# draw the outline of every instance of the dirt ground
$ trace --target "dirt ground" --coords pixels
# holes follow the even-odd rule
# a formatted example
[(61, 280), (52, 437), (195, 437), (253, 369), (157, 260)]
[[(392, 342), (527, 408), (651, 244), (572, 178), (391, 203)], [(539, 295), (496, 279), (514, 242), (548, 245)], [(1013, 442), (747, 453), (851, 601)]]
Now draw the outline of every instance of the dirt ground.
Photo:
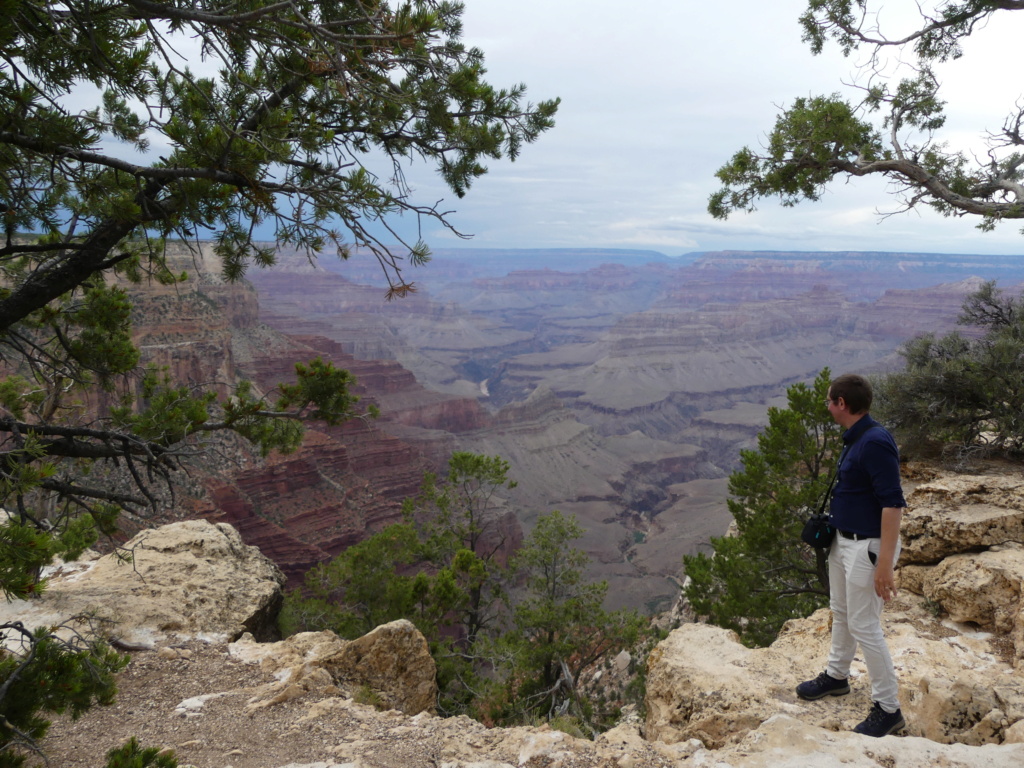
[[(135, 736), (143, 745), (174, 749), (180, 765), (194, 765), (198, 768), (262, 768), (268, 765), (284, 765), (296, 759), (306, 762), (329, 761), (335, 757), (326, 750), (335, 743), (316, 724), (296, 728), (296, 720), (304, 714), (310, 701), (288, 702), (250, 714), (245, 712), (246, 692), (267, 681), (257, 666), (244, 664), (229, 658), (224, 647), (193, 642), (179, 649), (187, 658), (168, 660), (153, 652), (134, 652), (129, 665), (118, 677), (118, 696), (110, 707), (94, 707), (77, 721), (58, 717), (42, 746), (51, 766), (102, 766), (107, 751)], [(223, 697), (207, 699), (199, 712), (189, 717), (176, 709), (183, 700), (222, 691), (234, 692)]]
[[(135, 735), (143, 746), (173, 749), (180, 765), (198, 768), (280, 768), (284, 766), (383, 768), (437, 768), (444, 764), (512, 765), (545, 766), (551, 762), (541, 749), (536, 757), (523, 761), (524, 729), (490, 729), (465, 717), (445, 719), (423, 714), (411, 718), (396, 711), (380, 712), (372, 707), (316, 692), (250, 712), (245, 709), (257, 688), (273, 680), (259, 669), (228, 657), (225, 646), (190, 642), (175, 649), (186, 658), (170, 659), (156, 652), (133, 652), (130, 665), (119, 675), (119, 692), (113, 706), (93, 708), (77, 721), (57, 717), (42, 746), (51, 768), (97, 767), (104, 764), (106, 753)], [(575, 742), (570, 751), (559, 756), (561, 768), (591, 768), (616, 765), (593, 748), (593, 742)], [(661, 768), (672, 764), (650, 753), (630, 763), (637, 768)], [(191, 699), (192, 715), (180, 705)], [(29, 763), (35, 768), (46, 764), (38, 760)], [(206, 697), (201, 704), (192, 697)], [(541, 734), (548, 729), (529, 729)]]

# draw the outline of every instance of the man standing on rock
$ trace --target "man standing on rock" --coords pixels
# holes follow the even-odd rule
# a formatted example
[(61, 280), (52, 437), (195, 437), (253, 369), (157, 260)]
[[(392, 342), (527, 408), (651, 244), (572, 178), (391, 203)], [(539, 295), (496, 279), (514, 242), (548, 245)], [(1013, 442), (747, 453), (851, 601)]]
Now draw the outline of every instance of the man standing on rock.
[(833, 616), (831, 649), (827, 669), (816, 678), (797, 685), (796, 694), (807, 701), (850, 693), (847, 677), (859, 643), (870, 677), (873, 705), (868, 717), (854, 728), (855, 732), (876, 737), (886, 736), (906, 726), (898, 702), (898, 681), (881, 626), (882, 606), (895, 596), (894, 567), (900, 549), (899, 528), (905, 502), (900, 482), (898, 449), (891, 435), (868, 414), (873, 394), (869, 383), (862, 375), (844, 374), (831, 382), (826, 404), (834, 421), (844, 428), (843, 447), (831, 502), (830, 521), (837, 532), (829, 554), (830, 603)]

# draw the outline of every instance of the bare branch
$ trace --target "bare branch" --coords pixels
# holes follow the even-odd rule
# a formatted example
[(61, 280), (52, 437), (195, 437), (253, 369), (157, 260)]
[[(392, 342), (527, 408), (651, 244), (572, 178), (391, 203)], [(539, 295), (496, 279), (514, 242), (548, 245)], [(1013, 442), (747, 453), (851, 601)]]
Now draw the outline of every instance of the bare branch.
[(940, 19), (934, 19), (922, 13), (922, 19), (927, 22), (918, 29), (900, 38), (889, 38), (864, 31), (866, 10), (859, 23), (851, 23), (840, 14), (825, 10), (826, 21), (821, 24), (826, 27), (834, 26), (859, 43), (880, 47), (899, 47), (941, 33), (951, 37), (965, 37), (973, 33), (977, 25), (985, 21), (994, 13), (999, 10), (1011, 11), (1024, 10), (1024, 0), (976, 0), (972, 2), (966, 2), (959, 8), (949, 2)]

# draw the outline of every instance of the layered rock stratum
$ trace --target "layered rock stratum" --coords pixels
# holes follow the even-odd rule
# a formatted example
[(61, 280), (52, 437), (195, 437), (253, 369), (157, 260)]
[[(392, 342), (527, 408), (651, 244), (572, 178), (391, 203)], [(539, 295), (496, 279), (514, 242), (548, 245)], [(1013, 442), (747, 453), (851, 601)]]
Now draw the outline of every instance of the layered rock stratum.
[[(1024, 278), (1024, 269), (1011, 258), (901, 254), (723, 252), (672, 259), (653, 253), (554, 251), (496, 252), (441, 250), (425, 269), (408, 271), (418, 290), (406, 300), (386, 302), (374, 260), (358, 253), (342, 264), (324, 259), (316, 270), (300, 255), (281, 254), (278, 267), (251, 275), (260, 295), (260, 319), (285, 333), (324, 336), (356, 358), (390, 359), (414, 375), (418, 385), (440, 401), (398, 391), (380, 398), (387, 422), (382, 427), (442, 465), (451, 449), (498, 454), (508, 459), (519, 485), (508, 501), (527, 530), (538, 513), (556, 508), (576, 515), (588, 533), (583, 545), (595, 563), (590, 575), (608, 580), (612, 607), (643, 604), (653, 611), (666, 610), (675, 591), (683, 554), (692, 554), (726, 529), (725, 478), (737, 465), (740, 449), (752, 447), (769, 405), (778, 405), (787, 385), (809, 379), (821, 370), (875, 372), (899, 365), (896, 348), (914, 333), (952, 330), (963, 296), (989, 277), (1005, 284)], [(489, 414), (469, 429), (461, 415), (467, 400)]]
[(823, 367), (876, 372), (894, 364), (897, 345), (916, 332), (952, 329), (960, 300), (986, 276), (1019, 281), (1024, 272), (1012, 259), (901, 254), (797, 254), (729, 252), (671, 259), (656, 253), (603, 251), (439, 252), (427, 268), (411, 272), (419, 290), (400, 301), (387, 302), (375, 261), (323, 259), (315, 269), (302, 254), (280, 253), (276, 269), (251, 271), (252, 284), (226, 284), (206, 248), (171, 255), (172, 269), (190, 271), (190, 280), (176, 286), (136, 286), (136, 335), (146, 357), (184, 380), (212, 383), (225, 394), (242, 377), (265, 391), (294, 378), (294, 364), (321, 356), (354, 373), (363, 402), (379, 405), (383, 417), (332, 428), (313, 424), (300, 451), (263, 461), (238, 443), (225, 443), (193, 469), (194, 497), (174, 512), (230, 523), (279, 565), (294, 587), (309, 568), (400, 518), (401, 501), (416, 494), (425, 471), (442, 472), (453, 450), (504, 456), (518, 485), (499, 508), (511, 542), (519, 539), (539, 514), (555, 509), (574, 514), (587, 532), (581, 544), (593, 560), (589, 575), (609, 581), (610, 607), (643, 605), (651, 613), (669, 608), (677, 588), (683, 554), (693, 553), (727, 528), (726, 479), (789, 383), (809, 379)]

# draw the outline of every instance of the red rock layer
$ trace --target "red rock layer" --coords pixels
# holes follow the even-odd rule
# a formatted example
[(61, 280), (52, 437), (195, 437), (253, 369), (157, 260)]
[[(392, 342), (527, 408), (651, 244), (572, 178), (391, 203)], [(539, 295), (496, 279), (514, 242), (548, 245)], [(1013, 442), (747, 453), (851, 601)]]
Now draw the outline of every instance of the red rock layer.
[[(307, 431), (302, 447), (295, 454), (275, 457), (210, 485), (213, 504), (200, 512), (201, 516), (233, 522), (248, 542), (261, 548), (283, 569), (294, 587), (310, 566), (337, 554), (385, 526), (401, 519), (401, 501), (417, 493), (424, 473), (435, 468), (414, 446), (386, 433), (373, 421), (356, 419), (335, 428), (317, 424)], [(413, 376), (392, 361), (356, 361), (327, 339), (309, 337), (295, 340), (291, 349), (255, 358), (240, 365), (241, 372), (267, 392), (279, 383), (295, 381), (295, 364), (319, 356), (351, 371), (358, 379), (359, 409), (379, 399), (377, 395), (416, 386)]]
[[(295, 364), (320, 356), (355, 374), (361, 407), (394, 399), (402, 407), (386, 408), (397, 429), (413, 433), (413, 443), (387, 433), (388, 416), (377, 422), (357, 419), (335, 428), (320, 424), (308, 430), (301, 448), (292, 455), (257, 460), (236, 445), (226, 452), (240, 460), (239, 469), (210, 452), (198, 470), (200, 484), (206, 487), (206, 496), (186, 503), (185, 515), (232, 523), (248, 544), (257, 546), (280, 566), (295, 587), (309, 567), (334, 555), (401, 517), (401, 501), (418, 493), (424, 472), (437, 470), (448, 453), (430, 450), (436, 461), (425, 459), (424, 447), (445, 442), (445, 434), (432, 432), (447, 421), (459, 429), (474, 429), (487, 417), (476, 403), (425, 392), (410, 372), (390, 360), (356, 360), (337, 343), (318, 336), (289, 338), (259, 325), (257, 293), (250, 283), (224, 283), (201, 252), (194, 254), (181, 250), (170, 255), (169, 264), (173, 272), (188, 271), (188, 281), (167, 287), (153, 282), (132, 286), (134, 334), (145, 361), (166, 368), (174, 381), (212, 386), (224, 397), (242, 377), (268, 392), (280, 383), (295, 381)], [(372, 289), (379, 303), (381, 291)]]

